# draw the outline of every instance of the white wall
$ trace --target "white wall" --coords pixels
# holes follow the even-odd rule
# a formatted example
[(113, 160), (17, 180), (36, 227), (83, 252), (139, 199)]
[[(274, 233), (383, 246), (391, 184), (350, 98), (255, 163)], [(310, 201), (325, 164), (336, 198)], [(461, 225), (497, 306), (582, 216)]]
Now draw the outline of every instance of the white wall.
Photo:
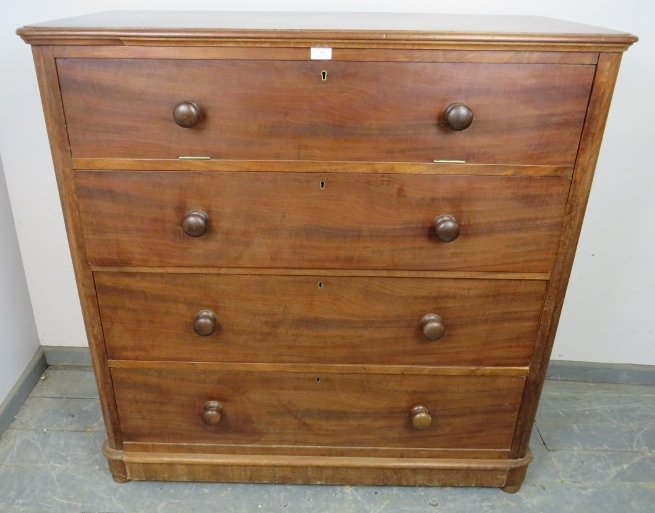
[(553, 356), (557, 359), (605, 362), (655, 364), (655, 251), (655, 201), (651, 201), (655, 187), (655, 175), (652, 171), (655, 143), (655, 4), (650, 0), (499, 0), (491, 3), (485, 0), (404, 0), (379, 0), (373, 3), (361, 0), (335, 0), (331, 2), (242, 0), (236, 1), (73, 0), (16, 2), (4, 1), (0, 23), (0, 113), (0, 149), (5, 159), (6, 173), (41, 343), (45, 345), (82, 345), (86, 344), (57, 194), (29, 47), (13, 34), (15, 29), (24, 24), (111, 9), (275, 10), (388, 11), (542, 15), (633, 32), (642, 38), (624, 57), (591, 198)]
[(0, 157), (0, 404), (2, 403), (38, 349), (39, 343), (22, 262), (1, 159)]

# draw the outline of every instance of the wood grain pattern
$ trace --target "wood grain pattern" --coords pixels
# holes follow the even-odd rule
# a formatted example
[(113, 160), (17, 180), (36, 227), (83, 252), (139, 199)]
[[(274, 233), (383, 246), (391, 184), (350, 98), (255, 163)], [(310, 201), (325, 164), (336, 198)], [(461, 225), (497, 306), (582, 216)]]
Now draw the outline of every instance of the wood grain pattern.
[[(263, 445), (315, 445), (362, 447), (450, 448), (503, 449), (510, 445), (524, 381), (522, 377), (488, 376), (484, 377), (450, 376), (336, 374), (292, 373), (198, 372), (122, 369), (113, 368), (112, 373), (125, 441), (142, 442), (240, 443)], [(431, 429), (417, 431), (411, 427), (409, 412), (415, 404), (423, 404), (436, 416)], [(199, 417), (206, 400), (219, 400), (224, 406), (223, 419), (219, 425), (208, 428)]]
[(501, 488), (504, 492), (509, 493), (515, 493), (519, 491), (522, 485), (526, 475), (527, 471), (527, 465), (509, 470), (506, 480), (504, 484)]
[[(429, 50), (358, 48), (334, 48), (332, 54), (332, 61), (436, 62), (457, 62), (545, 64), (597, 64), (598, 52), (577, 52), (503, 51)], [(100, 46), (55, 46), (55, 58), (156, 59), (248, 59), (271, 60), (308, 60), (309, 48), (224, 46), (216, 47)]]
[(182, 458), (189, 458), (198, 455), (220, 455), (224, 456), (233, 455), (288, 456), (291, 451), (295, 455), (301, 456), (324, 457), (352, 457), (359, 458), (375, 456), (382, 458), (425, 458), (451, 460), (494, 460), (498, 463), (504, 464), (509, 458), (509, 449), (480, 449), (406, 448), (372, 447), (318, 446), (284, 445), (267, 446), (241, 444), (235, 445), (213, 444), (167, 443), (124, 442), (124, 451), (132, 453), (150, 453), (165, 454), (168, 459), (178, 455)]
[[(172, 275), (96, 272), (95, 280), (109, 358), (116, 360), (149, 360), (293, 363), (320, 363), (458, 366), (526, 366), (531, 356), (546, 286), (542, 281), (430, 280), (391, 278)], [(420, 319), (428, 313), (438, 313), (446, 327), (446, 335), (438, 341), (428, 341), (421, 332)], [(193, 329), (193, 321), (200, 310), (212, 310), (218, 318), (218, 326), (210, 336), (198, 336)]]
[(548, 18), (523, 16), (481, 16), (438, 14), (378, 13), (226, 12), (213, 11), (201, 13), (184, 11), (164, 12), (114, 11), (23, 27), (16, 32), (31, 44), (89, 45), (230, 46), (310, 46), (322, 43), (334, 46), (367, 47), (463, 48), (558, 51), (623, 51), (638, 39), (633, 35), (616, 31)]
[(130, 463), (163, 463), (167, 462), (192, 463), (201, 463), (217, 465), (248, 464), (253, 467), (274, 465), (285, 466), (305, 466), (311, 462), (317, 467), (331, 467), (337, 459), (342, 460), (341, 466), (345, 468), (361, 468), (368, 467), (391, 468), (403, 468), (446, 469), (467, 468), (481, 470), (500, 469), (509, 470), (522, 467), (531, 460), (531, 455), (516, 460), (504, 459), (478, 459), (471, 462), (467, 462), (457, 458), (445, 458), (441, 461), (432, 461), (421, 458), (405, 458), (401, 461), (391, 458), (380, 459), (377, 463), (375, 459), (364, 457), (341, 458), (326, 456), (314, 458), (302, 457), (295, 458), (283, 455), (266, 455), (192, 454), (167, 453), (149, 454), (129, 451), (125, 450), (122, 456), (123, 460)]
[[(594, 66), (533, 64), (430, 63), (221, 60), (59, 59), (58, 68), (73, 156), (77, 158), (174, 158), (191, 154), (230, 159), (274, 159), (396, 161), (427, 161), (452, 159), (475, 163), (570, 165), (574, 161), (594, 71)], [(469, 129), (457, 133), (442, 126), (440, 120), (447, 105), (457, 100), (473, 108), (475, 120)], [(172, 121), (172, 108), (184, 99), (199, 102), (205, 113), (205, 121), (192, 129), (182, 129)], [(328, 81), (321, 81), (321, 70), (328, 70)]]
[[(522, 272), (549, 272), (554, 262), (569, 181), (562, 178), (493, 177), (333, 174), (328, 176), (294, 173), (219, 173), (173, 172), (159, 173), (78, 171), (75, 178), (89, 261), (93, 265), (124, 266), (198, 266), (440, 270)], [(432, 222), (441, 213), (455, 216), (462, 232), (456, 241), (444, 244), (431, 235)], [(209, 227), (202, 237), (187, 237), (180, 227), (186, 213), (193, 209), (202, 209), (209, 215)]]
[[(493, 33), (507, 41), (514, 40), (539, 41), (539, 37), (574, 41), (586, 37), (591, 41), (602, 36), (607, 43), (612, 38), (622, 41), (628, 38), (635, 40), (635, 36), (620, 31), (545, 17), (507, 15), (501, 16), (448, 14), (438, 13), (331, 12), (225, 11), (130, 11), (108, 11), (31, 24), (19, 29), (19, 33), (32, 29), (36, 31), (48, 29), (79, 29), (96, 31), (99, 39), (104, 35), (113, 31), (132, 29), (142, 37), (158, 34), (152, 31), (179, 30), (202, 37), (204, 30), (232, 30), (244, 39), (250, 30), (282, 32), (285, 36), (295, 39), (302, 38), (304, 34), (320, 30), (327, 34), (331, 30), (353, 31), (362, 39), (370, 39), (379, 29), (391, 32), (395, 38), (415, 38), (419, 31), (429, 32), (426, 37), (438, 38), (448, 36), (461, 39), (474, 38), (476, 34), (486, 37)], [(293, 34), (287, 34), (292, 30), (298, 30)]]
[(512, 447), (512, 456), (519, 457), (527, 451), (531, 432), (533, 426), (562, 308), (589, 195), (612, 96), (621, 60), (622, 53), (607, 53), (601, 55), (597, 70), (589, 106), (589, 113), (585, 124), (563, 225), (557, 261), (547, 292), (535, 350), (530, 365), (530, 372), (524, 393), (524, 397)]
[(108, 360), (109, 366), (113, 368), (138, 369), (168, 369), (193, 371), (234, 370), (250, 372), (313, 372), (320, 373), (373, 374), (397, 374), (457, 376), (524, 376), (528, 375), (528, 367), (491, 367), (455, 366), (413, 365), (347, 364), (277, 363), (210, 362), (188, 361), (142, 360)]
[[(107, 362), (107, 358), (92, 273), (87, 263), (86, 253), (79, 212), (75, 205), (77, 201), (73, 179), (73, 171), (63, 110), (59, 90), (57, 72), (52, 47), (33, 47), (32, 50), (54, 166), (55, 173), (72, 260), (88, 342), (91, 350), (91, 359), (99, 389), (99, 396), (109, 444), (113, 448), (122, 450), (122, 438), (111, 378)], [(117, 463), (112, 471), (118, 475), (125, 472), (124, 465)]]
[(238, 464), (234, 463), (229, 465), (199, 463), (179, 464), (174, 462), (154, 463), (126, 463), (131, 480), (162, 480), (177, 481), (296, 484), (367, 485), (418, 486), (489, 486), (500, 487), (505, 483), (508, 471), (500, 469), (477, 470), (468, 468), (439, 469), (404, 467), (391, 467), (377, 468), (375, 463), (381, 463), (380, 458), (376, 458), (363, 468), (345, 468), (342, 460), (334, 459), (332, 467), (314, 467), (310, 461), (306, 461), (306, 466), (278, 466), (271, 464), (265, 467), (259, 466), (253, 467), (249, 461)]
[(265, 171), (292, 173), (346, 173), (395, 174), (461, 175), (559, 177), (572, 178), (572, 166), (529, 165), (518, 166), (514, 165), (449, 163), (367, 162), (309, 161), (278, 160), (274, 161), (245, 160), (203, 159), (194, 160), (184, 159), (138, 159), (82, 158), (73, 160), (74, 168), (80, 170), (175, 171), (224, 171), (256, 172)]
[[(338, 451), (331, 448), (315, 448), (292, 457), (278, 451), (285, 446), (244, 446), (241, 454), (231, 452), (231, 446), (187, 444), (148, 444), (127, 442), (125, 451), (110, 450), (105, 442), (102, 450), (111, 464), (125, 464), (130, 479), (165, 479), (181, 481), (215, 481), (292, 483), (379, 484), (470, 486), (504, 486), (514, 471), (527, 466), (533, 457), (529, 452), (524, 458), (512, 460), (501, 457), (503, 450), (437, 450), (444, 454), (438, 459), (419, 456), (392, 456), (398, 449), (349, 448), (349, 456), (337, 456)], [(367, 457), (373, 450), (386, 456)], [(400, 451), (414, 454), (422, 451), (401, 449)], [(124, 483), (124, 476), (118, 475), (115, 479)], [(316, 450), (327, 451), (319, 455)]]
[(143, 273), (192, 274), (241, 275), (298, 276), (332, 276), (408, 278), (466, 279), (501, 280), (527, 280), (548, 281), (551, 273), (486, 272), (458, 271), (412, 271), (341, 269), (303, 269), (281, 268), (239, 268), (233, 267), (229, 268), (217, 267), (145, 267), (90, 266), (92, 270), (102, 272)]
[[(297, 483), (497, 486), (510, 493), (520, 489), (530, 459), (529, 440), (578, 239), (621, 55), (637, 38), (629, 34), (548, 19), (410, 14), (113, 12), (19, 28), (33, 52), (68, 235), (108, 436), (102, 451), (117, 482), (138, 479)], [(443, 111), (451, 102), (462, 102), (473, 110), (473, 124), (461, 133), (444, 128)], [(171, 110), (182, 101), (198, 101), (205, 115), (190, 129), (177, 127)], [(418, 328), (425, 313), (438, 313), (447, 329), (444, 338), (429, 343)], [(439, 242), (430, 227), (440, 214), (455, 216), (447, 222), (453, 242)], [(309, 46), (332, 46), (331, 61), (310, 61)], [(205, 234), (203, 212), (182, 231), (182, 221), (194, 208), (209, 214)], [(409, 411), (420, 404), (424, 423), (413, 429)], [(433, 318), (433, 336), (441, 335), (439, 320)], [(207, 309), (208, 313), (192, 327), (198, 311)]]

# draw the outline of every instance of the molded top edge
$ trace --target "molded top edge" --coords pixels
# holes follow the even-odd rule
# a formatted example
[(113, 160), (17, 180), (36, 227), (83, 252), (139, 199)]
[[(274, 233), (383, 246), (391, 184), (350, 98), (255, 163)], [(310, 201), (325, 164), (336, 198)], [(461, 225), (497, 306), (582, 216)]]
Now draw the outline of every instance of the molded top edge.
[(306, 38), (322, 40), (329, 39), (353, 40), (482, 42), (487, 43), (556, 43), (629, 45), (637, 41), (636, 37), (628, 33), (543, 17), (521, 16), (385, 13), (255, 12), (210, 11), (205, 12), (181, 11), (110, 11), (25, 26), (16, 32), (29, 43), (38, 44), (41, 39), (52, 43), (59, 39), (171, 39), (214, 39), (244, 37), (255, 39), (289, 39)]

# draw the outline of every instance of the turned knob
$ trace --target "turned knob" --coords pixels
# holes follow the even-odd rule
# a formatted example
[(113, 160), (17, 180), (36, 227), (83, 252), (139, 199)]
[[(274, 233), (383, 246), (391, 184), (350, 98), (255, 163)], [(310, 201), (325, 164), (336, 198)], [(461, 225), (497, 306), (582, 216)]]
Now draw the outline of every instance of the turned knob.
[(421, 326), (424, 337), (429, 340), (434, 341), (441, 339), (445, 334), (445, 327), (440, 316), (435, 314), (426, 314), (421, 320)]
[(473, 113), (471, 109), (461, 102), (453, 102), (446, 107), (444, 114), (445, 121), (449, 128), (455, 131), (460, 131), (464, 130), (470, 126), (473, 120)]
[(201, 310), (197, 315), (195, 319), (193, 324), (193, 328), (196, 334), (200, 336), (209, 336), (215, 331), (217, 323), (217, 318), (213, 311), (207, 310)]
[(449, 215), (440, 215), (433, 221), (433, 228), (438, 239), (443, 242), (450, 242), (456, 239), (460, 233), (460, 229), (459, 225), (453, 216)]
[(430, 427), (432, 422), (432, 418), (427, 408), (423, 406), (419, 405), (412, 408), (410, 412), (413, 427), (418, 430), (422, 430), (426, 429)]
[(176, 123), (181, 127), (186, 128), (190, 128), (196, 125), (203, 117), (203, 111), (201, 106), (195, 102), (191, 101), (184, 101), (175, 106), (173, 113), (173, 117)]
[(204, 406), (203, 412), (201, 416), (203, 423), (209, 426), (213, 426), (217, 425), (221, 422), (222, 418), (223, 407), (221, 403), (217, 401), (208, 401)]
[(201, 210), (191, 210), (187, 214), (182, 223), (182, 227), (185, 234), (191, 237), (198, 237), (204, 234), (207, 228), (208, 220), (207, 214)]

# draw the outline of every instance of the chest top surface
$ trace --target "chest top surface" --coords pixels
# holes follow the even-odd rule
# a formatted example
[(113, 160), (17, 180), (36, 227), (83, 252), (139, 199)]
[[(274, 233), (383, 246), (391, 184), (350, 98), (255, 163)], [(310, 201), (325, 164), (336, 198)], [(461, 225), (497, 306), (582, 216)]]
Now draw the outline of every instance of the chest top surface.
[(120, 41), (131, 44), (151, 44), (153, 40), (183, 43), (189, 40), (228, 39), (236, 35), (256, 39), (283, 39), (310, 38), (318, 41), (336, 39), (399, 42), (423, 42), (459, 44), (484, 43), (491, 45), (509, 44), (574, 45), (581, 44), (623, 50), (636, 41), (636, 37), (628, 33), (582, 24), (542, 17), (528, 16), (468, 15), (409, 13), (382, 13), (288, 12), (260, 12), (122, 11), (109, 11), (24, 26), (17, 33), (31, 44), (88, 44), (101, 38), (108, 44), (116, 44)]

